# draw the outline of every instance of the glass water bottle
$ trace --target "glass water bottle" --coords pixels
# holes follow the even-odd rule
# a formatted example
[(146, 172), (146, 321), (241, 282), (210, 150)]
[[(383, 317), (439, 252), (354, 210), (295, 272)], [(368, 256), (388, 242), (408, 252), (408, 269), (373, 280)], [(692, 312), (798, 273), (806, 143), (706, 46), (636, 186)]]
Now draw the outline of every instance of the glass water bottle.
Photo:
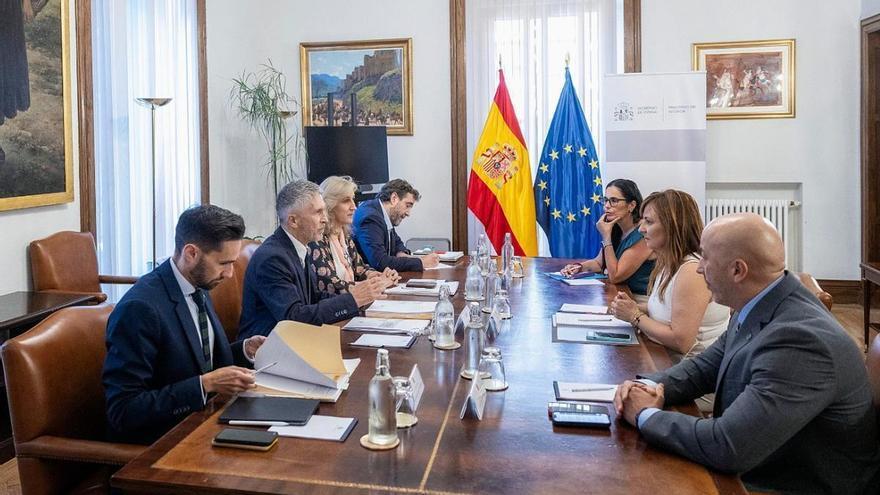
[(477, 252), (472, 251), (471, 254), (470, 265), (468, 266), (465, 287), (465, 299), (469, 301), (479, 301), (483, 300), (483, 286), (484, 282), (480, 266)]
[(514, 249), (512, 244), (512, 240), (511, 233), (507, 232), (509, 233), (505, 233), (504, 243), (501, 252), (502, 263), (501, 268), (502, 272), (508, 270), (512, 270), (511, 262), (514, 254)]
[(454, 342), (454, 327), (455, 323), (454, 316), (454, 308), (450, 298), (448, 285), (443, 284), (440, 289), (439, 299), (436, 306), (434, 319), (435, 327), (435, 345), (441, 347), (450, 347)]
[(389, 354), (387, 349), (377, 349), (376, 372), (369, 384), (369, 420), (368, 439), (371, 443), (379, 445), (389, 445), (397, 442), (396, 401), (396, 392), (392, 377), (390, 373)]
[(467, 356), (466, 361), (460, 374), (463, 378), (472, 379), (478, 367), (484, 340), (483, 333), (483, 320), (480, 308), (478, 303), (472, 302), (469, 306), (469, 313), (470, 319), (465, 331), (465, 340), (467, 348), (466, 353)]

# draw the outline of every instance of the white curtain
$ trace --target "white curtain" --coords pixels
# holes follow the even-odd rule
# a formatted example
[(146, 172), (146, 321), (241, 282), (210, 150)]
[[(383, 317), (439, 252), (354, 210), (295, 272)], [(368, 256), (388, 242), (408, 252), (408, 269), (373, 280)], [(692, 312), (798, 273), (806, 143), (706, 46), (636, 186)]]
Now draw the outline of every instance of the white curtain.
[[(151, 269), (153, 242), (152, 221), (155, 206), (157, 263), (173, 254), (175, 221), (182, 210), (200, 201), (199, 97), (196, 0), (94, 0), (92, 10), (96, 210), (99, 265), (101, 273), (141, 275)], [(173, 101), (156, 110), (156, 196), (155, 205), (152, 196), (151, 111), (134, 101), (140, 97), (170, 97)]]
[[(529, 153), (533, 179), (540, 154), (563, 84), (565, 63), (568, 56), (572, 79), (588, 120), (591, 132), (601, 155), (599, 116), (601, 82), (605, 74), (618, 72), (618, 21), (622, 7), (620, 0), (468, 0), (466, 4), (467, 118), (469, 161), (472, 157), (490, 107), (498, 82), (499, 59)], [(469, 210), (469, 250), (473, 248), (483, 227)], [(549, 248), (539, 228), (539, 256), (549, 256)]]

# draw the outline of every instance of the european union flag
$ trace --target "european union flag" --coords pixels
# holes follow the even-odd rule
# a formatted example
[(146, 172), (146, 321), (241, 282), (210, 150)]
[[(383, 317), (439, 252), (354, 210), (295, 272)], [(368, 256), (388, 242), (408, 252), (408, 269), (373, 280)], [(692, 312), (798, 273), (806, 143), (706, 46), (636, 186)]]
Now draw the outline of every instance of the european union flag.
[(565, 83), (542, 150), (534, 186), (537, 221), (547, 235), (552, 257), (585, 258), (593, 257), (601, 248), (601, 236), (594, 225), (603, 213), (602, 195), (603, 189), (598, 158), (584, 114), (572, 83), (568, 67), (565, 68)]

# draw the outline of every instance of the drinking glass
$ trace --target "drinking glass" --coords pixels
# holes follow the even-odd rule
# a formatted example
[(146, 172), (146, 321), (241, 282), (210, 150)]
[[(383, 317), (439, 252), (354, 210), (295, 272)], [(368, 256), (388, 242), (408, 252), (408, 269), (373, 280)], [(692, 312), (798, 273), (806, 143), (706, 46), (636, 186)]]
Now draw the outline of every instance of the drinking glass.
[(480, 362), (478, 367), (479, 375), (483, 377), (482, 385), (488, 391), (501, 391), (507, 389), (509, 385), (506, 381), (506, 377), (501, 355), (500, 349), (496, 347), (487, 347), (483, 350)]
[(412, 385), (408, 377), (402, 376), (395, 376), (393, 379), (395, 390), (397, 428), (407, 428), (415, 425), (418, 421), (414, 409), (414, 399)]

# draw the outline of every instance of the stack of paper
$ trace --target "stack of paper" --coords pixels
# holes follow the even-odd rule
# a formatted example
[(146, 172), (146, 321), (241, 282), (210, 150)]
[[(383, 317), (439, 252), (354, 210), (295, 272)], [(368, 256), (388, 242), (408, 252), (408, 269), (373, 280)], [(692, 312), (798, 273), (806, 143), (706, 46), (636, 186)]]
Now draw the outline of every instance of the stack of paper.
[(608, 307), (601, 305), (587, 305), (564, 303), (559, 311), (567, 313), (588, 313), (606, 315), (608, 312)]
[(431, 320), (405, 319), (373, 318), (365, 317), (354, 317), (343, 327), (343, 330), (358, 331), (366, 331), (386, 333), (396, 333), (419, 334), (424, 332)]
[(416, 301), (382, 300), (376, 300), (365, 312), (366, 317), (381, 318), (424, 319), (430, 320), (433, 316), (437, 302), (433, 301), (426, 302)]
[(397, 286), (391, 287), (385, 290), (385, 293), (391, 295), (410, 295), (419, 296), (438, 297), (441, 285), (446, 285), (449, 289), (450, 295), (454, 295), (457, 291), (459, 287), (459, 281), (448, 281), (441, 279), (436, 281), (437, 285), (433, 288), (407, 287), (406, 284), (398, 284)]
[(331, 325), (315, 326), (293, 321), (280, 321), (256, 353), (254, 365), (256, 369), (275, 363), (265, 371), (256, 375), (257, 391), (268, 395), (283, 395), (318, 399), (325, 402), (335, 402), (348, 386), (349, 378), (359, 364), (360, 359), (343, 360), (341, 351), (340, 328)]
[(303, 426), (274, 426), (268, 429), (279, 434), (279, 436), (286, 437), (294, 437), (312, 439), (340, 441), (344, 441), (352, 430), (357, 421), (355, 418), (336, 417), (330, 416), (313, 415), (309, 420), (307, 424)]
[(362, 334), (357, 340), (351, 343), (352, 346), (396, 348), (409, 348), (417, 336), (411, 335), (398, 335), (376, 334)]
[(611, 315), (603, 314), (569, 313), (557, 312), (554, 316), (557, 326), (564, 326), (604, 327), (631, 327), (630, 323), (619, 319)]
[(464, 253), (461, 251), (446, 251), (448, 252), (438, 253), (440, 261), (449, 262), (455, 262), (464, 256)]

